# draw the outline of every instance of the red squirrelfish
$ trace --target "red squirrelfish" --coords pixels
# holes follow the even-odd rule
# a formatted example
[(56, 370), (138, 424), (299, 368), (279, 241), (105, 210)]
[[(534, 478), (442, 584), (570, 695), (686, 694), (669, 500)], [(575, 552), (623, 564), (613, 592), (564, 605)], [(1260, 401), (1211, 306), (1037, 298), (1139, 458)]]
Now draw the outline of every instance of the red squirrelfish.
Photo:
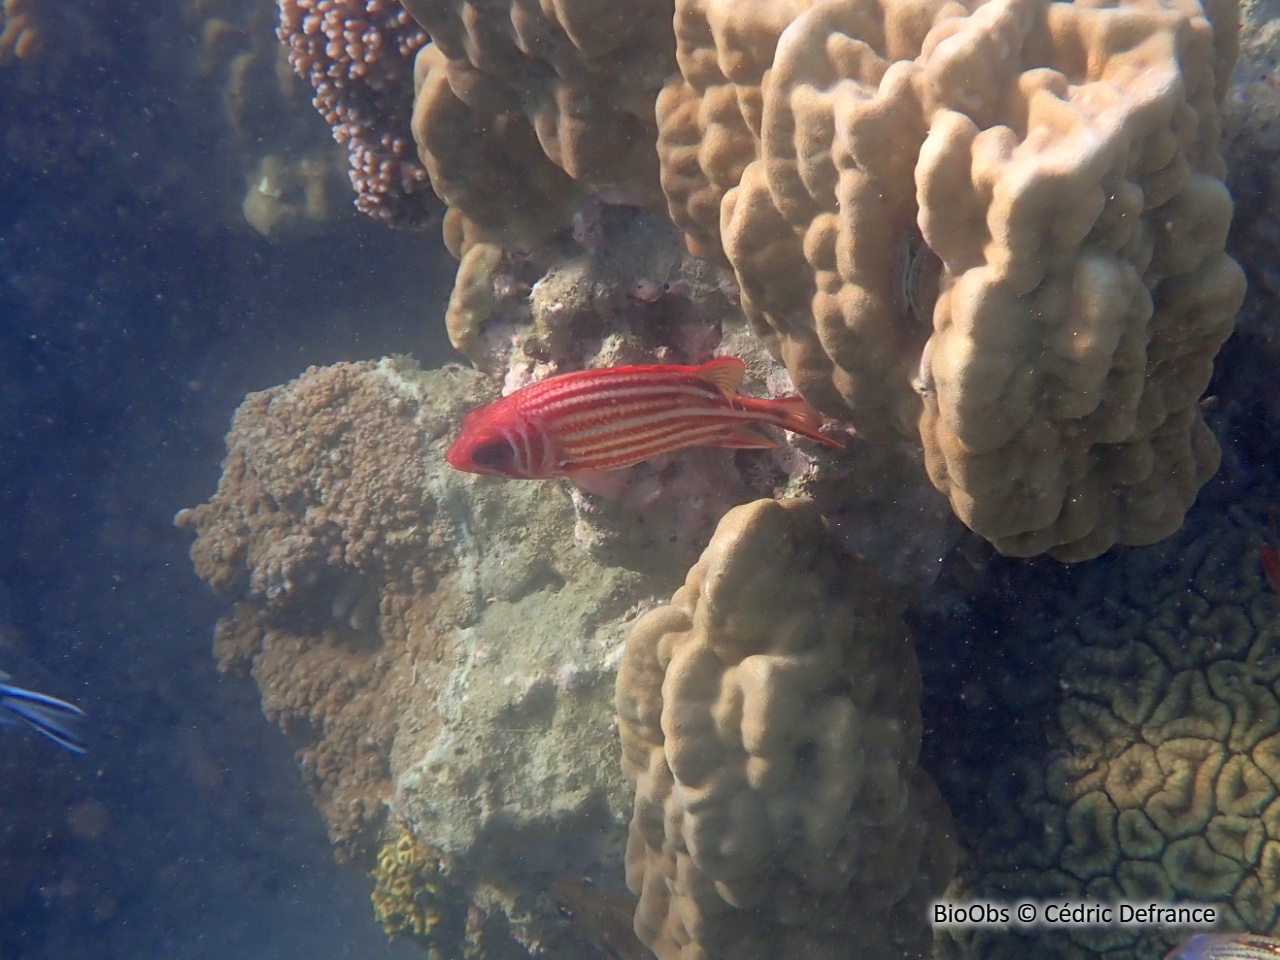
[(778, 446), (755, 427), (756, 423), (776, 426), (830, 446), (842, 446), (817, 431), (824, 417), (798, 396), (761, 400), (736, 393), (746, 367), (738, 358), (721, 357), (701, 365), (647, 365), (592, 369), (555, 376), (532, 384), (466, 414), (460, 434), (446, 453), (447, 463), (462, 471), (521, 479), (585, 478), (599, 471), (617, 470), (665, 453), (696, 446), (760, 449)]

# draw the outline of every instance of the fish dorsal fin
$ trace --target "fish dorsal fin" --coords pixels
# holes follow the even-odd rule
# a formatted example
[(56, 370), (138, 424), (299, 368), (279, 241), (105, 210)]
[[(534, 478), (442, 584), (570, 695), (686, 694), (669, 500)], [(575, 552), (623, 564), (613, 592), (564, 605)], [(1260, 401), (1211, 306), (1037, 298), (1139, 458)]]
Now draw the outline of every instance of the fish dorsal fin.
[(727, 400), (733, 400), (736, 396), (745, 372), (745, 364), (737, 358), (725, 356), (714, 359), (702, 365), (698, 370), (700, 376), (718, 388), (724, 395)]

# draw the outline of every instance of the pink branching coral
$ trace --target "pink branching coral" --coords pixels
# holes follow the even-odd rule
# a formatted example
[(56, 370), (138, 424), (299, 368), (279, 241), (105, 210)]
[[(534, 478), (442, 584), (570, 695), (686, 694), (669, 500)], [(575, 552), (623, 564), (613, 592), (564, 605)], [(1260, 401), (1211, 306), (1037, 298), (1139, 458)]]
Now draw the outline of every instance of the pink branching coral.
[(396, 0), (279, 0), (281, 15), (278, 37), (289, 46), (289, 61), (295, 72), (310, 83), (315, 92), (313, 103), (332, 128), (334, 138), (349, 150), (349, 175), (357, 193), (356, 208), (394, 226), (418, 228), (437, 223), (440, 208), (416, 152), (409, 125), (413, 96), (413, 57), (429, 39)]

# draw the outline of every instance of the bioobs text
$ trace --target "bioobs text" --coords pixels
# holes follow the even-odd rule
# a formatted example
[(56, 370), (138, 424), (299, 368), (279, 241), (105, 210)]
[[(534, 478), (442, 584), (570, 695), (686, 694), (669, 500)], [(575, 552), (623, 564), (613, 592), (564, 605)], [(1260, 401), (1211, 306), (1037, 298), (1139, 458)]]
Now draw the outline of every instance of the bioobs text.
[(1116, 904), (1068, 900), (1036, 902), (1025, 901), (1009, 904), (988, 902), (954, 903), (939, 901), (932, 904), (930, 919), (934, 926), (972, 927), (987, 926), (1043, 926), (1054, 927), (1077, 926), (1140, 926), (1210, 928), (1218, 924), (1219, 909), (1211, 905), (1182, 903), (1172, 904), (1149, 903), (1145, 904), (1122, 903)]

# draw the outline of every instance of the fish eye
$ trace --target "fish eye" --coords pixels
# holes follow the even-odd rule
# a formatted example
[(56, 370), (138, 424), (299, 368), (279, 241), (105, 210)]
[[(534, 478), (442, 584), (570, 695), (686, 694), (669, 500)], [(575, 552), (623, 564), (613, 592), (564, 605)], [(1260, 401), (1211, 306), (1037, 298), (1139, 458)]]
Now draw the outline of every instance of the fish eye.
[(501, 468), (510, 462), (511, 448), (505, 440), (494, 439), (482, 441), (470, 452), (471, 460), (478, 466), (490, 468)]

